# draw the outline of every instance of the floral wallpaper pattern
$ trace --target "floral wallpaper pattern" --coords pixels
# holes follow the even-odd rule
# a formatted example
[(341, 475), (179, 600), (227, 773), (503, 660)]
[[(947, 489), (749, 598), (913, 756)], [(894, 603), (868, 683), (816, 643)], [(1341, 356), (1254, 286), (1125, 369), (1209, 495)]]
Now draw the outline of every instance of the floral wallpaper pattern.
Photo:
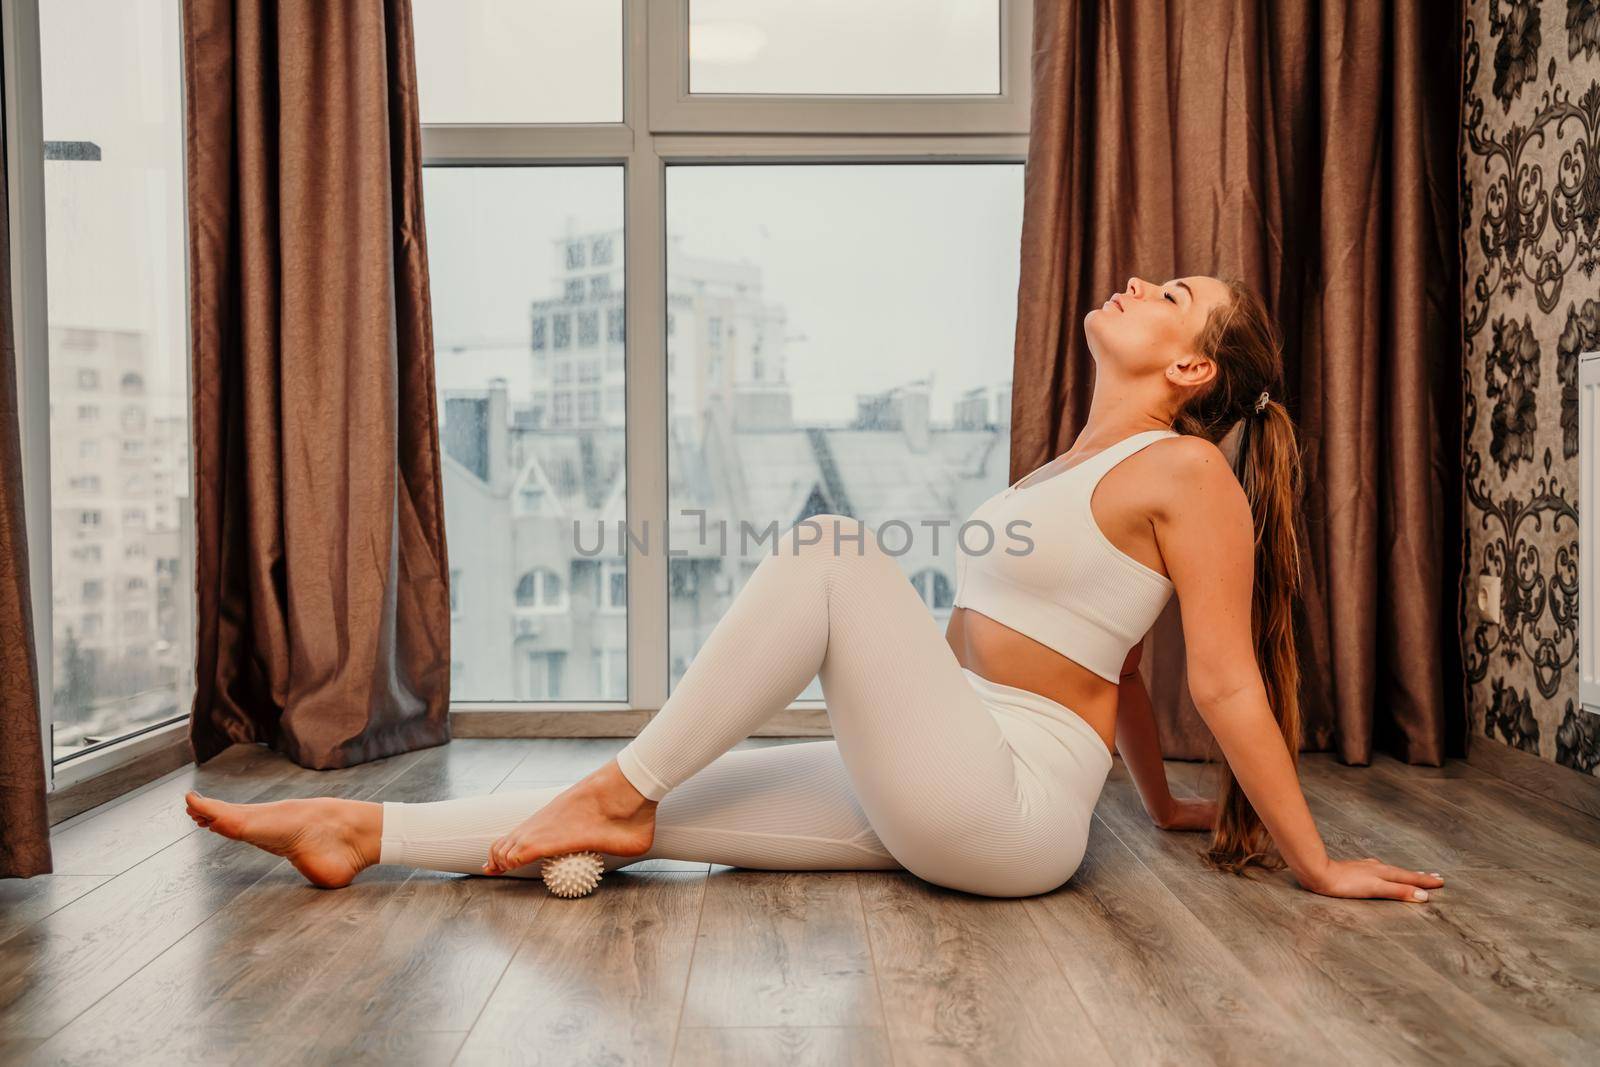
[[(1463, 33), (1462, 225), (1466, 560), (1463, 635), (1471, 732), (1593, 775), (1600, 766), (1600, 716), (1583, 711), (1578, 702), (1578, 353), (1600, 349), (1600, 0), (1466, 0)], [(1500, 578), (1499, 622), (1476, 606), (1481, 574)]]

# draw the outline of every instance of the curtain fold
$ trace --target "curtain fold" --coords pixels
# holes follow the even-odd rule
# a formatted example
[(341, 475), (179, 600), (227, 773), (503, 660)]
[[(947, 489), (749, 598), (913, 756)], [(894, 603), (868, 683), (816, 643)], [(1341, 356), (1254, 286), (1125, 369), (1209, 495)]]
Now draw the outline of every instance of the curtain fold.
[(197, 670), (190, 734), (198, 762), (237, 742), (265, 742), (307, 768), (341, 767), (448, 741), (449, 604), (421, 174), (420, 133), (410, 1), (184, 0), (196, 530)]
[[(1239, 276), (1259, 290), (1285, 335), (1286, 402), (1298, 421), (1307, 458), (1303, 537), (1309, 569), (1300, 615), (1305, 745), (1363, 764), (1380, 748), (1408, 761), (1433, 764), (1464, 751), (1458, 614), (1461, 367), (1458, 228), (1459, 0), (1427, 8), (1374, 0), (1280, 0), (1271, 4), (1208, 0), (1035, 0), (1031, 149), (1027, 161), (1013, 398), (1012, 481), (1070, 447), (1086, 416), (1095, 372), (1080, 320), (1134, 274), (1157, 281), (1195, 273)], [(1216, 753), (1187, 693), (1182, 635), (1175, 602), (1151, 631), (1142, 665), (1169, 756), (1199, 759)]]
[(52, 871), (39, 688), (33, 624), (19, 419), (17, 365), (13, 331), (9, 237), (9, 202), (4, 144), (4, 108), (0, 106), (0, 877), (27, 877)]

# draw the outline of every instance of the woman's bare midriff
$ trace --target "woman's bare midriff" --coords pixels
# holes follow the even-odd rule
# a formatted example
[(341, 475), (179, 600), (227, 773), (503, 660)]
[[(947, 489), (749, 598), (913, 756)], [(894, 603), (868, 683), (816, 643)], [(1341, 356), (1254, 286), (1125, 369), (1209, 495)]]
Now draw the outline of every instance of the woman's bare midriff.
[(1119, 687), (1054, 650), (974, 610), (957, 606), (952, 612), (945, 636), (961, 665), (988, 680), (1043, 695), (1079, 714), (1101, 737), (1109, 750), (1115, 751), (1115, 727)]
[[(1089, 723), (1114, 753), (1119, 686), (1053, 649), (971, 608), (954, 607), (945, 634), (960, 664), (987, 680), (1041, 694), (1072, 710)], [(1149, 448), (1129, 456), (1105, 474), (1091, 494), (1090, 509), (1092, 519), (1116, 550), (1159, 573), (1166, 574), (1150, 517), (1159, 504), (1158, 449)]]

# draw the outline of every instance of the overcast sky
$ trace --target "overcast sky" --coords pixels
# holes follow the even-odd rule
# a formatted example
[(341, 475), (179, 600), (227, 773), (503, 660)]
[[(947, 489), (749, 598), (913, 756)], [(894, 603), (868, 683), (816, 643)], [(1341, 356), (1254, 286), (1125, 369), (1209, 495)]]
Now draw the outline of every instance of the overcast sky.
[[(1018, 272), (1022, 166), (1018, 164), (955, 165), (675, 167), (668, 170), (668, 228), (689, 255), (751, 261), (761, 268), (766, 298), (787, 310), (788, 371), (800, 420), (842, 421), (854, 415), (856, 392), (880, 389), (933, 374), (935, 415), (943, 420), (961, 390), (1010, 378)], [(619, 168), (430, 168), (425, 189), (440, 378), (446, 386), (478, 385), (505, 366), (477, 346), (509, 338), (526, 353), (530, 301), (560, 294), (551, 240), (565, 233), (619, 224), (623, 191)], [(475, 347), (466, 353), (449, 351), (463, 342)]]

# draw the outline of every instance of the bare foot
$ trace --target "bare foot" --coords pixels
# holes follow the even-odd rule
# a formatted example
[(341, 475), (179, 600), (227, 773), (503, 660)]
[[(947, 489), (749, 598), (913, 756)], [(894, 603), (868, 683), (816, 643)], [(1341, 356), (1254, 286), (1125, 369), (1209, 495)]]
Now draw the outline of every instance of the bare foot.
[(636, 856), (648, 851), (653, 842), (657, 803), (642, 796), (622, 774), (615, 759), (566, 790), (491, 845), (484, 872), (491, 875), (504, 873), (545, 857), (581, 851), (593, 851), (620, 856)]
[(363, 868), (376, 864), (381, 843), (381, 805), (331, 798), (298, 799), (256, 804), (236, 804), (208, 798), (192, 790), (185, 794), (188, 815), (200, 826), (226, 837), (243, 841), (289, 860), (312, 884), (326, 889), (347, 886)]

